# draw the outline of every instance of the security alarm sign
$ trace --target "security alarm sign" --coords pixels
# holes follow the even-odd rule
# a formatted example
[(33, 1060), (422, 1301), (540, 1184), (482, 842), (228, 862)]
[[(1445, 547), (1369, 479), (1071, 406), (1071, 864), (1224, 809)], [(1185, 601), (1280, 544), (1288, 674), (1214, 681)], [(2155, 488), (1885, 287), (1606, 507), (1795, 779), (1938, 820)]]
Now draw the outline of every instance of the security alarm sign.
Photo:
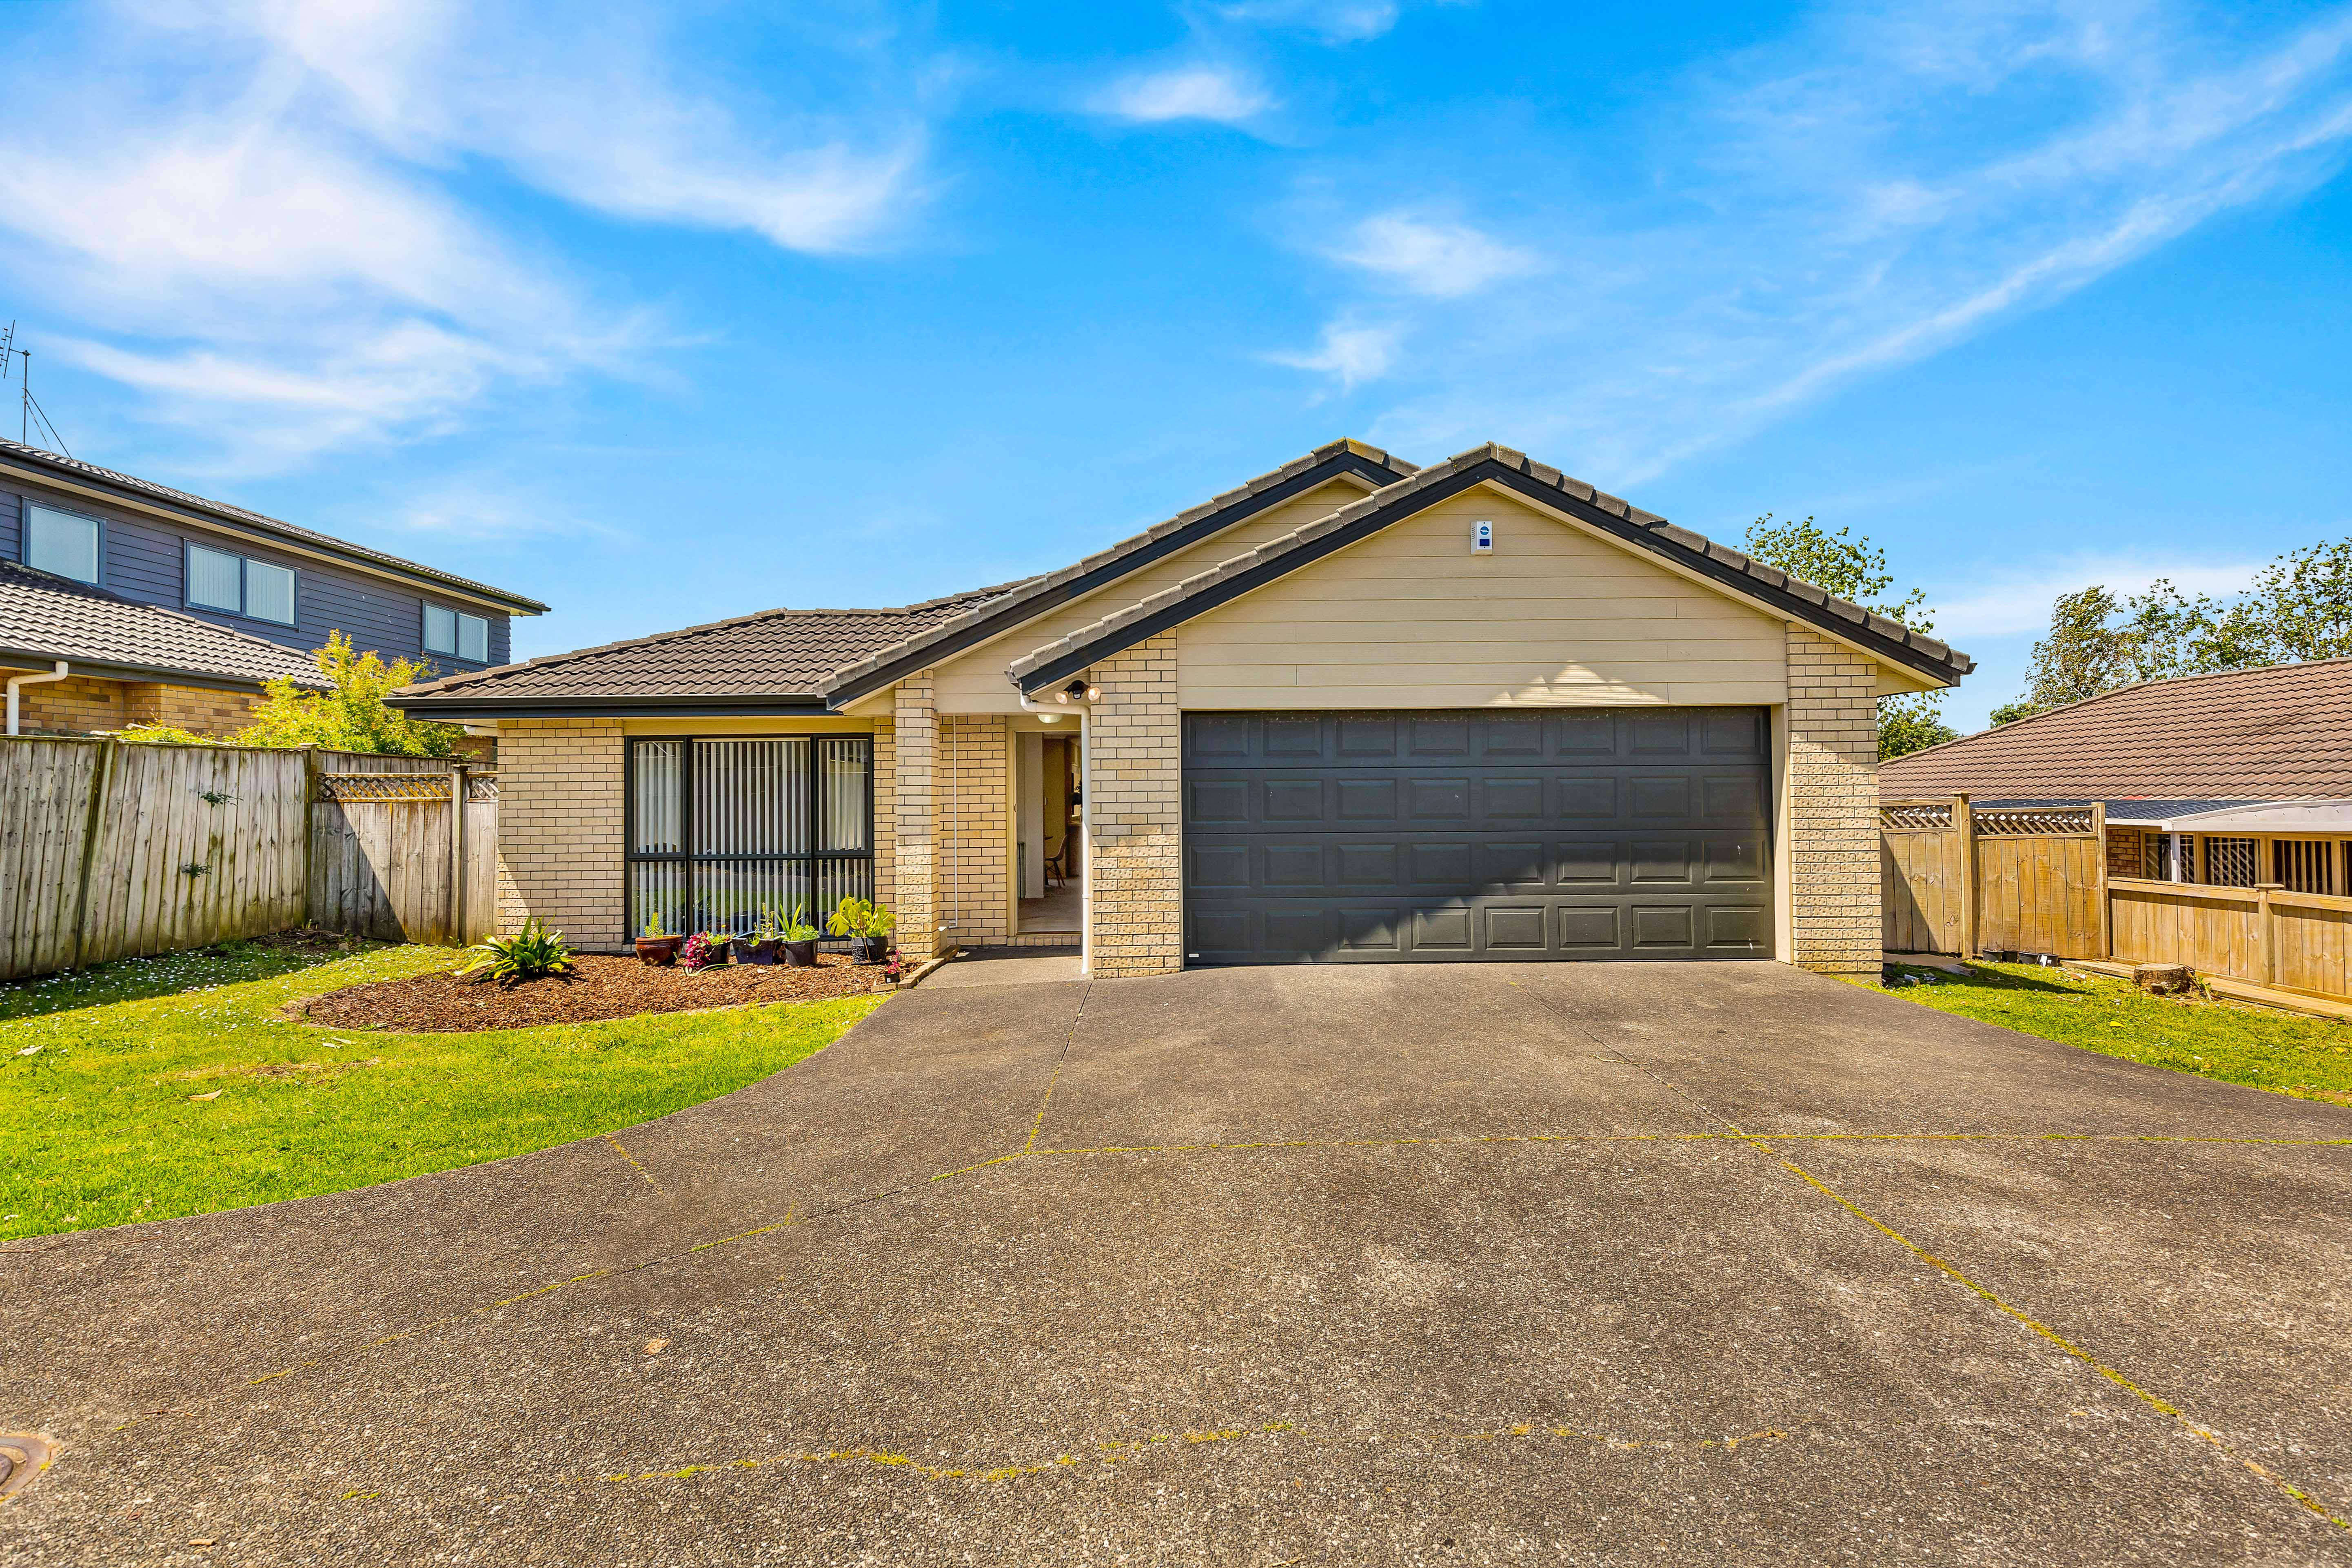
[(1475, 522), (1471, 546), (1473, 553), (1490, 553), (1494, 548), (1493, 524), (1491, 521), (1479, 521)]

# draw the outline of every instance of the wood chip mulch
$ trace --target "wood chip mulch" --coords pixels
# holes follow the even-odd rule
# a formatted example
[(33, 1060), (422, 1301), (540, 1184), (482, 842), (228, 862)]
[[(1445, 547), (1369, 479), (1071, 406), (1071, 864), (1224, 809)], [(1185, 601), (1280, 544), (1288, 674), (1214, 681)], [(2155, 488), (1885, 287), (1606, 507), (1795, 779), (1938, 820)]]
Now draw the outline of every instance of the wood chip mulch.
[(736, 964), (698, 971), (646, 966), (633, 957), (577, 955), (571, 976), (536, 979), (509, 987), (467, 980), (445, 972), (343, 988), (291, 1009), (310, 1023), (352, 1029), (377, 1028), (410, 1032), (459, 1032), (539, 1026), (750, 1004), (816, 1000), (893, 990), (880, 965), (856, 966), (845, 955), (820, 952), (817, 968)]

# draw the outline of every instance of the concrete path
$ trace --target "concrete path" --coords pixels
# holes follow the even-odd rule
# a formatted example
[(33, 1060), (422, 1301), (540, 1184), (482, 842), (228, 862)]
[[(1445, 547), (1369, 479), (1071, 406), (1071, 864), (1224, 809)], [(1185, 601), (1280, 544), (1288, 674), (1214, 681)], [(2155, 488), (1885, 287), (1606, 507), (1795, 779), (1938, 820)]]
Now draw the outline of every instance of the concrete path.
[(1291, 969), (1193, 973), (1156, 981), (929, 984), (893, 1000), (835, 1048), (736, 1096), (602, 1140), (352, 1194), (20, 1246), (0, 1258), (0, 1426), (51, 1432), (64, 1457), (0, 1514), (0, 1559), (13, 1563), (2352, 1563), (2352, 1113), (2079, 1053), (1767, 964)]

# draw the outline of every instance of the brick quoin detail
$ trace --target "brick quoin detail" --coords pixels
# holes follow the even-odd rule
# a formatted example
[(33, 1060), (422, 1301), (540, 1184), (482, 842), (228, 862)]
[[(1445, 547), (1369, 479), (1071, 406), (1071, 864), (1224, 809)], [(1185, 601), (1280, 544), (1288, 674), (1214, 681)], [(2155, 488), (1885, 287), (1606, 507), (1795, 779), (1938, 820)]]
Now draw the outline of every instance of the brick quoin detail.
[(1866, 658), (1825, 637), (1791, 625), (1787, 631), (1789, 782), (1791, 814), (1790, 858), (1795, 965), (1823, 973), (1875, 977), (1882, 963), (1880, 843), (1875, 772), (1877, 762), (1875, 670)]
[[(893, 868), (891, 886), (893, 906), (898, 917), (895, 933), (902, 952), (919, 958), (935, 953), (940, 942), (934, 788), (938, 763), (939, 724), (933, 703), (933, 673), (925, 669), (898, 685), (893, 726), (893, 792), (888, 800), (892, 816)], [(885, 798), (877, 795), (877, 816)]]
[(1093, 705), (1085, 735), (1089, 782), (1085, 811), (1091, 883), (1089, 973), (1097, 978), (1119, 978), (1171, 973), (1183, 965), (1181, 802), (1181, 718), (1178, 705), (1176, 637), (1164, 632), (1094, 667), (1091, 678), (1102, 695)]
[(625, 744), (622, 724), (607, 720), (509, 721), (500, 725), (498, 929), (509, 934), (533, 915), (585, 951), (618, 952), (625, 948), (624, 783)]
[(948, 715), (939, 718), (940, 769), (934, 784), (936, 819), (940, 825), (937, 880), (942, 945), (1006, 943), (1012, 936), (1011, 875), (1012, 777), (1009, 725), (1001, 715)]

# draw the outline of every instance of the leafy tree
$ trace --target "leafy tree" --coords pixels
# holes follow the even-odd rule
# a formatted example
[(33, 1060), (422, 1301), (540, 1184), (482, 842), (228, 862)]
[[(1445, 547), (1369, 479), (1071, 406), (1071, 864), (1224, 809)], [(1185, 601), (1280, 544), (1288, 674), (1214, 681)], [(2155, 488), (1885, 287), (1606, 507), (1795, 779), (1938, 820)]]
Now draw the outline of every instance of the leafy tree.
[(2119, 604), (2106, 589), (2096, 586), (2058, 598), (2053, 606), (2050, 635), (2033, 647), (2027, 696), (1993, 712), (1996, 725), (2133, 682), (2352, 655), (2352, 538), (2289, 552), (2262, 569), (2245, 593), (2229, 600), (2184, 594), (2168, 580), (2158, 580), (2144, 594)]
[(306, 744), (355, 752), (438, 757), (457, 755), (464, 731), (455, 726), (417, 720), (385, 705), (383, 698), (392, 690), (432, 678), (430, 667), (403, 658), (387, 662), (376, 652), (356, 653), (348, 636), (337, 630), (317, 655), (318, 665), (331, 685), (327, 692), (308, 691), (286, 678), (270, 680), (250, 723), (233, 737), (238, 744), (278, 747)]
[[(1884, 554), (1866, 536), (1854, 536), (1845, 528), (1827, 531), (1811, 515), (1800, 521), (1776, 524), (1770, 513), (1758, 518), (1747, 533), (1746, 552), (1875, 614), (1923, 633), (1932, 631), (1933, 616), (1919, 588), (1890, 600), (1895, 581)], [(1884, 699), (1878, 704), (1879, 755), (1884, 761), (1958, 737), (1940, 715), (1941, 691)]]

